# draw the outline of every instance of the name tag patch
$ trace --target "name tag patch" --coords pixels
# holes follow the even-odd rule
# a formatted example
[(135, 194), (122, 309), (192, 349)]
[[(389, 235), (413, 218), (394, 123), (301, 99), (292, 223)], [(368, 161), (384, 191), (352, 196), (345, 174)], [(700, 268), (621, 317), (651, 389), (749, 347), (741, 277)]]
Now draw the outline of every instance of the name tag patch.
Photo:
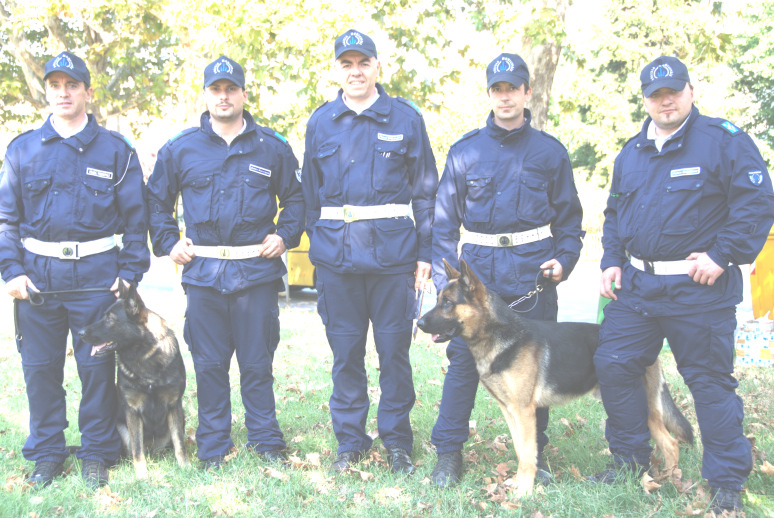
[(700, 174), (700, 167), (696, 167), (684, 168), (671, 170), (670, 175), (673, 178), (681, 177), (685, 176), (698, 175)]
[(113, 179), (113, 172), (101, 170), (93, 168), (86, 168), (86, 175), (93, 176), (104, 179)]
[(271, 177), (273, 171), (253, 164), (249, 164), (249, 171), (255, 173), (268, 177)]
[(404, 135), (402, 134), (393, 135), (381, 133), (378, 133), (377, 136), (378, 140), (393, 142), (401, 141), (404, 139)]

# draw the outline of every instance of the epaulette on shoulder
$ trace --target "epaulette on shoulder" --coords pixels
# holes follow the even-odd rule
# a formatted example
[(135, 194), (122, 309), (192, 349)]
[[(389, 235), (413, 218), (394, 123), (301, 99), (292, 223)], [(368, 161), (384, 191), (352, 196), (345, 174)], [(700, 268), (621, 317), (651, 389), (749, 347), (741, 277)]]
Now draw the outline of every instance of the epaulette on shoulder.
[(194, 132), (198, 130), (200, 128), (196, 127), (192, 127), (184, 130), (180, 132), (176, 135), (169, 139), (168, 143), (171, 143), (186, 135)]
[(743, 133), (741, 129), (729, 121), (722, 119), (716, 119), (711, 122), (711, 125), (720, 127), (725, 130), (728, 134), (733, 135), (737, 135)]
[(22, 137), (36, 130), (35, 129), (35, 128), (28, 130), (21, 133), (13, 138), (9, 143), (9, 145), (21, 137)]
[(545, 136), (555, 141), (561, 145), (563, 146), (563, 145), (559, 139), (553, 135), (543, 130), (539, 131)]
[(451, 145), (454, 146), (465, 140), (474, 136), (479, 133), (480, 129), (481, 128), (477, 128), (475, 129), (470, 131), (463, 135), (456, 141)]
[(420, 110), (416, 104), (412, 101), (401, 97), (396, 97), (398, 101), (399, 101), (409, 106), (415, 110), (421, 117), (423, 115), (422, 114)]
[(284, 144), (288, 144), (287, 138), (278, 132), (266, 127), (260, 126), (261, 131), (266, 134), (280, 141)]
[(135, 148), (132, 142), (125, 136), (117, 131), (109, 130), (111, 135), (120, 140), (124, 142), (129, 148), (130, 149), (135, 149)]

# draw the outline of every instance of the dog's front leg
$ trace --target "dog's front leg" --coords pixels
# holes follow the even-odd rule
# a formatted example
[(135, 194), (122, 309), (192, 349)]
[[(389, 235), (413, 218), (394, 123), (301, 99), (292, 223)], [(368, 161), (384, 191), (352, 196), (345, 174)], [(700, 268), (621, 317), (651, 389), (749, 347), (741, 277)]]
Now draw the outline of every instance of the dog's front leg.
[(128, 407), (126, 413), (126, 423), (129, 433), (132, 456), (135, 469), (136, 478), (143, 480), (148, 478), (147, 467), (145, 457), (143, 439), (143, 422), (140, 413)]
[(515, 497), (521, 498), (532, 493), (537, 467), (536, 407), (534, 403), (529, 405), (508, 408), (501, 405), (502, 410), (507, 419), (514, 444), (514, 449), (518, 459), (518, 469), (515, 477), (516, 487)]
[(185, 447), (185, 416), (182, 404), (182, 400), (178, 400), (177, 404), (171, 408), (167, 416), (169, 429), (177, 461), (180, 466), (184, 466), (188, 464), (188, 459)]

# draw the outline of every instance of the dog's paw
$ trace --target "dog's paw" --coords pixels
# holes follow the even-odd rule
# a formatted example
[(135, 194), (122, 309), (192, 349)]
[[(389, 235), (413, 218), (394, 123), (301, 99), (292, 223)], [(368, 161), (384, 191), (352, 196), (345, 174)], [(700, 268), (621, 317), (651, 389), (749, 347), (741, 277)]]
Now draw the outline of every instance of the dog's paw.
[(135, 473), (136, 479), (141, 480), (148, 480), (148, 472), (146, 462), (140, 463), (135, 463)]

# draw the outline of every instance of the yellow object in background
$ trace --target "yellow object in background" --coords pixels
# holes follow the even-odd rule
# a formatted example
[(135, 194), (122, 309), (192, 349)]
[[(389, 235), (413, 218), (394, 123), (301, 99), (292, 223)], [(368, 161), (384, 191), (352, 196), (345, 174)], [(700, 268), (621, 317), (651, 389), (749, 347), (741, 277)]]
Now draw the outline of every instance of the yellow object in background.
[(750, 281), (753, 315), (756, 320), (761, 317), (770, 311), (774, 317), (774, 232), (770, 232), (767, 241), (762, 250), (756, 259), (750, 273)]
[(309, 243), (309, 239), (305, 231), (302, 235), (299, 246), (287, 251), (288, 284), (292, 289), (295, 288), (299, 289), (305, 287), (315, 287), (315, 270), (308, 257)]

